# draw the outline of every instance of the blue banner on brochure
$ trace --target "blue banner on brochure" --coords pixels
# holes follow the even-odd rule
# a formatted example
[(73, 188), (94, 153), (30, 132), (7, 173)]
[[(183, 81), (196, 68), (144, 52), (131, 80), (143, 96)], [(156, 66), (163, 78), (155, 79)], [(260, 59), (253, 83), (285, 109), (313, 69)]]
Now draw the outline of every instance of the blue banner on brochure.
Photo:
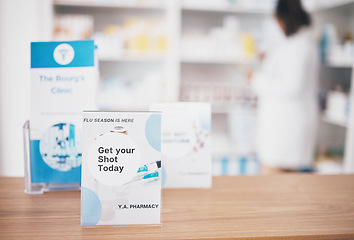
[(88, 67), (94, 67), (94, 52), (95, 48), (93, 40), (86, 40), (84, 41), (60, 42), (35, 42), (31, 43), (31, 68), (57, 68)]

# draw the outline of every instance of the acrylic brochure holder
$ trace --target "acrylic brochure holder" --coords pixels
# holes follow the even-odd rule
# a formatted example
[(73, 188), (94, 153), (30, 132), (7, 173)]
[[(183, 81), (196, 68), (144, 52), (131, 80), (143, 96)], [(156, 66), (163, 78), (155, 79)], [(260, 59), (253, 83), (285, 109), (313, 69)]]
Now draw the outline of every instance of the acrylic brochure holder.
[(24, 147), (24, 155), (25, 177), (25, 193), (30, 194), (42, 194), (45, 192), (51, 191), (70, 190), (79, 190), (80, 188), (80, 183), (69, 183), (37, 182), (33, 182), (31, 176), (31, 148), (30, 133), (31, 135), (30, 121), (26, 121), (23, 127)]
[(81, 40), (83, 41), (47, 42), (31, 42), (31, 74), (30, 121), (26, 122), (24, 128), (25, 158), (25, 192), (29, 194), (39, 194), (48, 191), (79, 189), (81, 183), (82, 147), (82, 127), (81, 116), (83, 109), (96, 109), (95, 97), (98, 80), (98, 70), (96, 60), (94, 40)]

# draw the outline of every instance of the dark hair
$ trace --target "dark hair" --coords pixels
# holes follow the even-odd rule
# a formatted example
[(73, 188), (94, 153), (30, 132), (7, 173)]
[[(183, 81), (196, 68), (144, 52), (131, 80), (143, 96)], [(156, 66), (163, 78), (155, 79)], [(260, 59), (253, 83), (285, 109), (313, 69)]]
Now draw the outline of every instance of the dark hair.
[(302, 5), (300, 0), (278, 0), (278, 2), (276, 7), (276, 11), (275, 15), (284, 25), (285, 36), (290, 36), (297, 32), (302, 26), (310, 26), (311, 24), (311, 20), (310, 16), (304, 9)]

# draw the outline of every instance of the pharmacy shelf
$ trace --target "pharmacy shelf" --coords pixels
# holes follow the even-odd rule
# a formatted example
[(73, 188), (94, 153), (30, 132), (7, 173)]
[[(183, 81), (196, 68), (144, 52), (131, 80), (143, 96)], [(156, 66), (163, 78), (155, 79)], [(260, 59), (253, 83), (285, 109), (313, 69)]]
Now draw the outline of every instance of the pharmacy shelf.
[(272, 11), (267, 9), (254, 9), (244, 8), (236, 6), (231, 5), (209, 6), (203, 6), (189, 5), (185, 5), (181, 7), (183, 11), (194, 11), (211, 12), (230, 13), (252, 14), (271, 14)]
[(206, 64), (225, 65), (247, 65), (247, 66), (251, 65), (254, 66), (259, 64), (255, 61), (242, 61), (234, 59), (221, 59), (213, 58), (215, 59), (207, 58), (182, 58), (181, 61), (181, 63), (186, 64)]
[(225, 59), (220, 59), (202, 58), (182, 58), (181, 61), (181, 63), (192, 64), (217, 64), (232, 65), (237, 63), (238, 62), (237, 60)]
[(120, 111), (127, 112), (125, 111), (133, 112), (131, 111), (136, 112), (145, 111), (149, 111), (149, 105), (135, 105), (115, 107), (104, 105), (105, 106), (100, 106), (100, 111)]
[(153, 63), (157, 63), (166, 61), (166, 58), (164, 57), (150, 57), (152, 56), (144, 57), (133, 57), (129, 56), (123, 57), (112, 57), (106, 56), (108, 57), (100, 57), (99, 60), (101, 62), (130, 62), (134, 63), (135, 62), (145, 62), (149, 63), (149, 62)]
[(346, 121), (342, 121), (340, 120), (330, 118), (324, 115), (322, 117), (322, 121), (330, 124), (342, 127), (346, 127), (345, 128), (349, 125), (348, 124)]
[(232, 103), (226, 104), (224, 104), (212, 103), (212, 113), (215, 114), (228, 114), (230, 110), (231, 104)]
[(224, 103), (218, 102), (211, 102), (209, 101), (211, 100), (206, 100), (186, 99), (182, 99), (179, 101), (186, 102), (209, 102), (211, 103), (212, 113), (213, 114), (227, 114), (231, 111), (230, 110), (235, 103), (233, 102), (222, 102)]
[(323, 1), (322, 3), (317, 5), (314, 9), (311, 9), (311, 12), (317, 12), (321, 11), (328, 10), (340, 7), (348, 6), (352, 4), (354, 5), (354, 0), (330, 0), (332, 1), (326, 0), (328, 1)]
[(166, 7), (162, 4), (128, 4), (121, 3), (118, 1), (110, 0), (112, 1), (72, 1), (68, 0), (64, 1), (57, 0), (53, 2), (55, 6), (59, 6), (78, 7), (91, 7), (98, 8), (96, 7), (107, 8), (122, 8), (126, 9), (157, 10), (164, 10)]
[(332, 68), (352, 68), (353, 66), (353, 64), (337, 63), (329, 63), (324, 65), (327, 67)]
[[(252, 9), (254, 8), (248, 8), (240, 6), (237, 6), (237, 4), (232, 4), (208, 5), (204, 6), (188, 4), (184, 4), (186, 5), (182, 5), (182, 10), (189, 11), (199, 11), (212, 12), (229, 13), (252, 14), (272, 14), (273, 8), (258, 8)], [(310, 6), (310, 12), (317, 12), (325, 10), (328, 10), (340, 7), (348, 6), (354, 4), (354, 0), (330, 0), (325, 1), (319, 1), (319, 3), (314, 6)]]

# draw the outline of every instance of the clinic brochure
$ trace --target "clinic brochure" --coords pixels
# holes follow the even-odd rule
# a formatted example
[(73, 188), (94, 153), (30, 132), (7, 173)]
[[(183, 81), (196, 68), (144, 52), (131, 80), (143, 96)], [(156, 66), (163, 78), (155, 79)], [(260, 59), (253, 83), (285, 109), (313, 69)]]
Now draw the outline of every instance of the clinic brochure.
[[(85, 109), (96, 110), (95, 100), (98, 72), (95, 62), (95, 48), (94, 41), (89, 40), (85, 41), (57, 42), (35, 42), (31, 43), (31, 84), (30, 119), (30, 161), (25, 173), (28, 180), (29, 184), (43, 184), (56, 183), (58, 188), (65, 189), (68, 183), (80, 183), (81, 179), (82, 145), (82, 111)], [(60, 187), (57, 183), (66, 184), (64, 187)]]
[(163, 112), (162, 123), (162, 163), (163, 179), (162, 188), (210, 188), (212, 184), (212, 174), (211, 141), (211, 107), (210, 103), (196, 102), (172, 102), (170, 103), (161, 103), (152, 105), (149, 109)]
[(160, 224), (161, 196), (161, 112), (96, 112), (84, 111), (83, 116), (83, 154), (81, 196), (81, 225), (109, 225)]

